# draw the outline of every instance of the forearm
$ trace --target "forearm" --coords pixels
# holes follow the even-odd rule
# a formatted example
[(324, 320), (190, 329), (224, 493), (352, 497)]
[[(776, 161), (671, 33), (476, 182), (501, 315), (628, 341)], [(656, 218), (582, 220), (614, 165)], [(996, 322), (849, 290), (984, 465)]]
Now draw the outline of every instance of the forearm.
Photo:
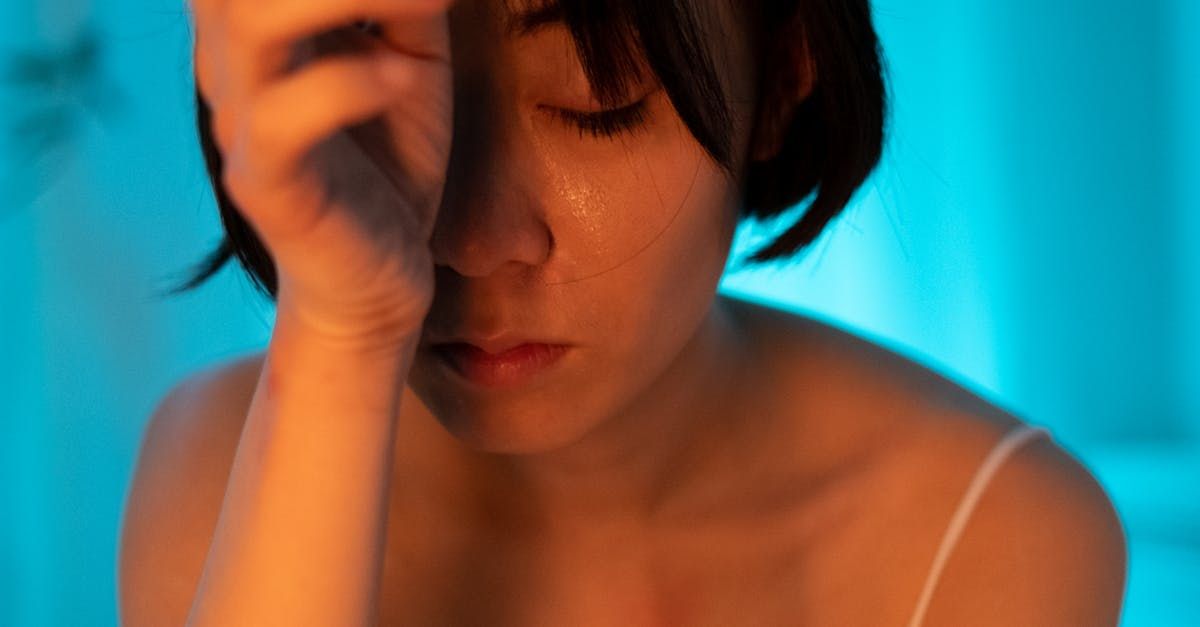
[(396, 419), (419, 328), (402, 349), (368, 351), (324, 342), (281, 310), (230, 472), (226, 494), (187, 623), (188, 627), (290, 626), (368, 626), (374, 621), (384, 542)]

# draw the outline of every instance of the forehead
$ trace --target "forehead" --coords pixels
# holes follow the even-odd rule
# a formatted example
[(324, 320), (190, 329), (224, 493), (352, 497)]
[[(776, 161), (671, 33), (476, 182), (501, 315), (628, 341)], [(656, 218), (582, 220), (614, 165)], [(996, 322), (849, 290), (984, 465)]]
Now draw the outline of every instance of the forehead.
[(504, 23), (504, 31), (510, 37), (518, 39), (529, 37), (545, 29), (556, 25), (561, 26), (564, 22), (564, 15), (561, 5), (555, 0), (502, 0), (501, 4), (503, 9), (501, 13)]
[[(516, 39), (527, 38), (552, 27), (565, 25), (565, 12), (559, 0), (498, 0), (504, 31), (509, 37)], [(701, 2), (702, 7), (694, 7), (692, 2), (683, 2), (685, 7), (705, 9), (693, 14), (702, 30), (706, 30), (715, 22), (719, 25), (734, 23), (741, 25), (740, 19), (745, 17), (744, 12), (736, 9), (741, 4), (736, 0), (724, 2)], [(720, 32), (719, 36), (728, 38), (729, 32)], [(660, 2), (665, 0), (640, 0)], [(598, 14), (606, 14), (605, 10)]]

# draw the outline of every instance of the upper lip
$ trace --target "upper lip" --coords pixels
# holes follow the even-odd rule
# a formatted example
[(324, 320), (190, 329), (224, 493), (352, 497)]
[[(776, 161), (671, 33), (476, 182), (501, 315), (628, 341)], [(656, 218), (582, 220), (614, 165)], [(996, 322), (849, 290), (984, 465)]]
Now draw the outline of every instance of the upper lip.
[(520, 336), (512, 333), (504, 333), (485, 338), (466, 335), (453, 335), (441, 337), (432, 337), (427, 344), (434, 346), (446, 344), (461, 343), (470, 344), (492, 355), (498, 355), (518, 346), (526, 344), (541, 344), (560, 345), (566, 343), (557, 340), (547, 339), (538, 339)]

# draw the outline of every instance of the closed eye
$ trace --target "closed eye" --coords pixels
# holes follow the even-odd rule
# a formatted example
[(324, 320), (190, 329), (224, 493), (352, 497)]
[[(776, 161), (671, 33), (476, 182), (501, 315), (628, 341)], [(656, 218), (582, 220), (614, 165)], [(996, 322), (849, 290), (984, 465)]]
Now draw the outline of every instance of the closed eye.
[(610, 138), (622, 133), (633, 133), (643, 128), (648, 117), (646, 104), (648, 97), (621, 108), (591, 112), (549, 107), (545, 107), (560, 121), (577, 129), (582, 140), (585, 132), (596, 138), (603, 136)]
[[(620, 108), (592, 112), (550, 107), (545, 107), (560, 121), (577, 129), (582, 140), (585, 132), (591, 134), (593, 138), (604, 137), (611, 138), (622, 133), (634, 133), (639, 129), (643, 128), (647, 119), (647, 102), (649, 95), (640, 100)], [(382, 29), (377, 22), (370, 20), (359, 20), (352, 25), (359, 31), (369, 36), (377, 37), (382, 34)]]

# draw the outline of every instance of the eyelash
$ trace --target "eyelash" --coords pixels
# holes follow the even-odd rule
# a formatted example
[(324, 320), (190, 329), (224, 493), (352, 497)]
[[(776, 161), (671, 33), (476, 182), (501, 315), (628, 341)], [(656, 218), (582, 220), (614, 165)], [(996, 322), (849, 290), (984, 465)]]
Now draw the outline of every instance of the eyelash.
[[(643, 126), (647, 119), (646, 98), (632, 104), (619, 108), (594, 112), (583, 112), (566, 109), (550, 108), (557, 119), (574, 127), (579, 131), (581, 140), (585, 132), (590, 134), (595, 138), (602, 136), (611, 138), (621, 133), (633, 133)], [(379, 24), (371, 20), (359, 20), (352, 25), (359, 31), (378, 38), (381, 32)]]
[(595, 139), (602, 136), (610, 138), (624, 132), (633, 133), (643, 126), (647, 119), (646, 98), (630, 105), (620, 108), (594, 112), (583, 112), (566, 109), (551, 108), (551, 113), (561, 121), (578, 129), (581, 140), (585, 132), (591, 134)]

